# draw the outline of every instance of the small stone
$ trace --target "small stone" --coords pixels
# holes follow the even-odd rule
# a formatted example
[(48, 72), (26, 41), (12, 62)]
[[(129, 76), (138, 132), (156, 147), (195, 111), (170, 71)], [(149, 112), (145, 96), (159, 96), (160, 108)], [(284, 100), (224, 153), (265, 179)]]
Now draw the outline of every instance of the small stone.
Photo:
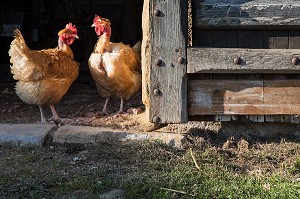
[(82, 159), (79, 157), (73, 157), (73, 159), (72, 159), (74, 162), (79, 161)]
[(141, 108), (131, 108), (127, 110), (127, 113), (136, 115), (142, 113), (142, 112)]
[(126, 198), (124, 196), (124, 191), (122, 190), (116, 189), (114, 189), (109, 192), (102, 194), (101, 194), (99, 198), (104, 199), (122, 199)]

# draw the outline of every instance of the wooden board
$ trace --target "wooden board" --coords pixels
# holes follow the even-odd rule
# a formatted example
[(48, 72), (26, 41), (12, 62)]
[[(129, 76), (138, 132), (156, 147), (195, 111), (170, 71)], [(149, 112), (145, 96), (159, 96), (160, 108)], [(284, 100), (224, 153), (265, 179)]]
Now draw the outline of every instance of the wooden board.
[[(186, 65), (187, 28), (187, 1), (177, 0), (170, 0), (166, 1), (156, 0), (144, 0), (143, 21), (143, 43), (142, 47), (143, 77), (143, 102), (145, 103), (148, 116), (150, 121), (162, 123), (176, 123), (187, 122), (187, 88)], [(178, 58), (182, 56), (182, 63), (179, 63)], [(159, 64), (157, 64), (157, 60), (161, 60)]]
[(265, 49), (299, 49), (300, 43), (300, 31), (294, 30), (279, 30), (275, 28), (273, 29), (268, 29), (264, 30), (260, 29), (255, 29), (251, 30), (245, 29), (239, 30), (241, 29), (193, 29), (193, 46), (201, 46), (219, 48), (242, 48)]
[[(263, 39), (263, 48), (268, 49), (289, 49), (289, 31), (281, 30), (266, 30), (262, 33), (264, 34)], [(300, 46), (299, 47), (300, 49)]]
[[(227, 48), (211, 48), (189, 47), (187, 50), (187, 62), (188, 60), (187, 71), (189, 73), (195, 73), (199, 72), (204, 73), (300, 73), (300, 65), (293, 65), (291, 61), (293, 57), (300, 57), (300, 51), (295, 49), (249, 49)], [(236, 64), (232, 61), (237, 57), (240, 57), (242, 61), (240, 64)]]
[(190, 116), (201, 115), (224, 115), (228, 114), (230, 115), (234, 114), (247, 115), (268, 115), (291, 114), (300, 114), (300, 80), (190, 80), (188, 83), (188, 113)]
[(238, 42), (236, 38), (238, 37), (238, 31), (236, 30), (224, 30), (222, 31), (213, 31), (212, 34), (213, 37), (212, 42), (212, 47), (233, 48), (237, 48), (238, 46)]
[(247, 48), (258, 49), (263, 48), (263, 31), (255, 30), (239, 30), (238, 33), (237, 41), (238, 45), (238, 48)]
[(300, 2), (293, 0), (223, 0), (222, 1), (216, 0), (193, 0), (194, 27), (199, 28), (221, 28), (238, 27), (238, 28), (258, 26), (275, 25), (283, 27), (284, 26), (300, 26)]
[(290, 30), (292, 31), (289, 31), (289, 49), (299, 49), (300, 47), (300, 35), (298, 30), (293, 30), (295, 31)]

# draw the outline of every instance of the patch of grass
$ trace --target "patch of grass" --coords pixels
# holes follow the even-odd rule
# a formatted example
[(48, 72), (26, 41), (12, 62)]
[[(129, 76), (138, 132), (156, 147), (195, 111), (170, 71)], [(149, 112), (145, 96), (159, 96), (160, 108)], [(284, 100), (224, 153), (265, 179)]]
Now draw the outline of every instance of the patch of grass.
[(167, 161), (162, 161), (155, 153), (153, 157), (158, 157), (145, 166), (144, 170), (152, 171), (152, 173), (145, 172), (142, 176), (140, 173), (136, 174), (137, 178), (133, 179), (125, 184), (124, 187), (126, 189), (128, 198), (141, 198), (148, 196), (147, 198), (235, 198), (298, 198), (300, 194), (300, 182), (296, 182), (280, 176), (271, 174), (276, 173), (275, 170), (265, 174), (265, 176), (252, 176), (247, 172), (236, 172), (235, 167), (232, 166), (235, 159), (230, 156), (224, 155), (224, 153), (210, 148), (195, 151), (195, 156), (198, 161), (199, 170), (196, 166), (188, 152), (184, 153), (181, 157), (175, 156)]
[(291, 169), (291, 173), (292, 173), (299, 176), (300, 178), (300, 157), (297, 157), (294, 164)]
[(56, 146), (53, 150), (46, 147), (40, 148), (23, 148), (1, 147), (0, 176), (0, 196), (6, 198), (99, 198), (99, 195), (113, 189), (123, 189), (127, 199), (146, 198), (156, 199), (181, 198), (259, 198), (265, 199), (278, 198), (297, 198), (300, 194), (300, 183), (299, 179), (300, 159), (296, 153), (289, 153), (289, 151), (299, 151), (300, 144), (281, 143), (275, 147), (267, 144), (261, 144), (260, 148), (253, 146), (243, 152), (233, 148), (226, 149), (210, 146), (208, 142), (201, 146), (196, 145), (193, 149), (181, 150), (175, 149), (158, 142), (130, 142), (126, 143), (104, 143), (88, 146), (71, 146)]

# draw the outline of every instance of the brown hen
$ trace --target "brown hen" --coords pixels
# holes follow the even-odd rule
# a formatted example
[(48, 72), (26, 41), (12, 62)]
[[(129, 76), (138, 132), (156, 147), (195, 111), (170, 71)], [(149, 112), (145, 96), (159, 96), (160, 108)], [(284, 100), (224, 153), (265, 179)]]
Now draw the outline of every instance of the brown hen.
[(15, 37), (11, 44), (9, 52), (11, 66), (11, 70), (13, 77), (17, 82), (15, 87), (16, 93), (20, 99), (26, 103), (31, 104), (39, 105), (41, 116), (41, 122), (46, 122), (42, 106), (45, 105), (49, 105), (53, 114), (52, 119), (57, 120), (58, 116), (54, 106), (58, 103), (68, 90), (70, 86), (78, 76), (79, 72), (79, 64), (74, 59), (73, 52), (69, 46), (78, 38), (76, 27), (69, 23), (63, 30), (59, 31), (58, 47), (44, 50), (30, 50), (26, 44), (24, 38), (19, 30), (14, 30)]
[(136, 44), (133, 48), (122, 43), (114, 43), (110, 42), (111, 31), (110, 22), (108, 19), (102, 18), (96, 15), (93, 22), (92, 27), (95, 27), (95, 31), (99, 38), (95, 46), (94, 51), (90, 56), (89, 61), (89, 67), (92, 77), (94, 80), (98, 91), (101, 96), (107, 98), (102, 111), (103, 114), (108, 114), (107, 109), (107, 105), (110, 97), (118, 97), (122, 99), (118, 113), (123, 113), (123, 108), (124, 100), (127, 100), (138, 92), (141, 86), (141, 67), (139, 51), (140, 47), (140, 42)]

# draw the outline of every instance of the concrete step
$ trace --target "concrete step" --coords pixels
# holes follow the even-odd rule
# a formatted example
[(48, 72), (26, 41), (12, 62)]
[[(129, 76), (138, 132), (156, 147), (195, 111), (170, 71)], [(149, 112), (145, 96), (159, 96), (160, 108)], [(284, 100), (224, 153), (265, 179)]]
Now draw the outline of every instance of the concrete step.
[(56, 128), (56, 125), (46, 124), (0, 124), (0, 144), (10, 144), (15, 146), (34, 145), (41, 146), (44, 144), (47, 134)]
[(183, 143), (185, 142), (185, 136), (179, 133), (153, 132), (133, 132), (100, 127), (78, 126), (58, 126), (50, 124), (0, 124), (0, 144), (8, 144), (16, 146), (20, 146), (33, 145), (42, 146), (44, 143), (47, 135), (52, 132), (50, 137), (53, 138), (53, 143), (64, 144), (64, 143), (81, 144), (86, 144), (95, 143), (116, 141), (141, 140), (158, 140), (173, 147), (181, 148)]
[(117, 141), (140, 140), (158, 140), (163, 142), (174, 147), (181, 147), (185, 140), (185, 136), (182, 134), (158, 132), (134, 132), (118, 130), (111, 129), (99, 127), (79, 126), (60, 126), (54, 134), (53, 141), (55, 143), (79, 143), (84, 144), (102, 142)]

